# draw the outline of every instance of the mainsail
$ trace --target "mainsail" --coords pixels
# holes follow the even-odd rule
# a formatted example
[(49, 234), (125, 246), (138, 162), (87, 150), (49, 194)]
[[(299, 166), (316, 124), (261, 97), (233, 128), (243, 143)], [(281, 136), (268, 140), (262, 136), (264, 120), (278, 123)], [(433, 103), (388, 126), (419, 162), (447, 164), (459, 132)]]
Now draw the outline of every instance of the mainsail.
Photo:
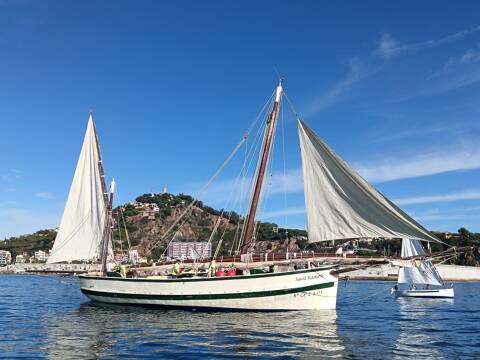
[[(398, 283), (418, 284), (435, 285), (441, 286), (443, 283), (441, 278), (431, 261), (425, 260), (413, 260), (404, 262), (403, 267), (400, 268), (398, 278)], [(421, 244), (418, 240), (404, 239), (402, 241), (402, 245), (401, 258), (407, 258), (425, 254), (425, 252)]]
[(383, 238), (407, 238), (430, 241), (439, 241), (438, 239), (380, 193), (328, 147), (302, 120), (298, 122), (304, 183), (304, 188), (308, 225), (309, 242), (316, 242), (340, 239), (385, 237)]
[(105, 192), (100, 167), (101, 160), (92, 113), (90, 115), (81, 151), (58, 232), (53, 248), (47, 262), (54, 263), (77, 260), (86, 260), (99, 259), (101, 255), (101, 245), (105, 226), (106, 210)]

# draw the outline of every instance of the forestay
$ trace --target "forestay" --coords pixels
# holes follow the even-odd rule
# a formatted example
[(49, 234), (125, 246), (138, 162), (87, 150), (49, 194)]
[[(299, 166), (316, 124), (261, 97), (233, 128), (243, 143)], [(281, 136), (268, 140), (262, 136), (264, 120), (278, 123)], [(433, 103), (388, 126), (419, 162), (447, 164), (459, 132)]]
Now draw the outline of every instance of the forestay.
[(52, 263), (77, 260), (86, 260), (99, 259), (101, 254), (101, 245), (104, 229), (106, 207), (99, 165), (100, 157), (92, 114), (90, 115), (83, 144), (71, 186), (58, 233), (52, 250), (47, 262)]
[[(439, 286), (444, 285), (441, 278), (433, 264), (427, 260), (411, 260), (403, 264), (405, 265), (399, 269), (398, 283), (419, 284), (437, 285)], [(423, 247), (418, 240), (404, 239), (402, 241), (402, 249), (401, 254), (402, 258), (406, 258), (425, 254)]]
[(315, 242), (353, 238), (408, 238), (431, 241), (438, 241), (438, 239), (386, 198), (358, 174), (336, 154), (299, 119), (299, 129), (305, 197), (308, 225), (309, 242)]

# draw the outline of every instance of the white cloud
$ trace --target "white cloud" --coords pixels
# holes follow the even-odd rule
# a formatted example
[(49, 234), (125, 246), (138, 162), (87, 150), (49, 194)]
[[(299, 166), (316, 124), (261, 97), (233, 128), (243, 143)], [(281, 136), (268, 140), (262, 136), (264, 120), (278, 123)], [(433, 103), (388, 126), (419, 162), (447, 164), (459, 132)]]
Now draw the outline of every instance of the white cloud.
[[(247, 197), (250, 184), (250, 179), (243, 178), (239, 180), (232, 179), (228, 179), (221, 181), (216, 181), (208, 191), (200, 199), (206, 203), (217, 206), (228, 207), (234, 206), (240, 202), (245, 201)], [(263, 192), (267, 197), (287, 193), (293, 193), (303, 191), (303, 178), (301, 173), (301, 169), (288, 169), (285, 173), (281, 172), (275, 172), (270, 176), (266, 175)], [(184, 187), (186, 193), (196, 194), (203, 185), (204, 184), (190, 184)], [(230, 199), (230, 204), (225, 203)]]
[(313, 99), (308, 105), (303, 113), (304, 116), (310, 116), (329, 107), (337, 101), (339, 97), (349, 90), (355, 83), (371, 75), (377, 71), (377, 69), (375, 69), (357, 59), (353, 59), (350, 63), (349, 71), (346, 76), (331, 87), (327, 91)]
[(424, 90), (422, 95), (431, 95), (449, 91), (474, 84), (480, 81), (480, 45), (475, 48), (472, 48), (465, 51), (462, 54), (455, 57), (451, 57), (443, 67), (432, 74), (428, 79), (430, 86), (425, 90)]
[(465, 190), (467, 191), (453, 193), (425, 196), (403, 198), (399, 198), (392, 201), (398, 205), (404, 205), (423, 204), (430, 203), (447, 202), (451, 202), (465, 200), (476, 200), (480, 199), (480, 190)]
[[(369, 55), (362, 58), (353, 58), (350, 62), (350, 67), (347, 74), (323, 93), (313, 99), (304, 109), (303, 116), (311, 116), (331, 106), (336, 102), (358, 82), (373, 75), (379, 71), (388, 59), (397, 56), (439, 46), (448, 43), (459, 40), (469, 35), (480, 31), (480, 26), (476, 26), (446, 36), (442, 38), (407, 44), (401, 44), (386, 33), (382, 34), (379, 44)], [(453, 87), (459, 87), (479, 80), (480, 74), (474, 74), (473, 78), (467, 76), (456, 79), (450, 86)], [(461, 58), (465, 62), (475, 59), (476, 54), (472, 53), (467, 53)]]
[(357, 164), (356, 168), (362, 176), (370, 181), (377, 182), (381, 182), (432, 175), (448, 172), (463, 170), (468, 170), (480, 168), (480, 148), (474, 143), (468, 145), (466, 144), (451, 148), (446, 148), (408, 157), (383, 158), (377, 162), (368, 164)]
[(34, 212), (29, 210), (14, 208), (2, 209), (0, 211), (0, 224), (3, 224), (0, 228), (0, 239), (7, 237), (15, 236), (32, 233), (41, 229), (52, 228), (57, 227), (60, 219), (60, 214), (46, 214), (43, 212)]
[(5, 182), (12, 182), (21, 178), (22, 176), (22, 174), (20, 170), (16, 169), (9, 169), (8, 171), (2, 174), (0, 174), (0, 179)]
[[(415, 217), (416, 220), (421, 221), (443, 221), (441, 222), (447, 221), (458, 220), (462, 221), (476, 219), (480, 219), (480, 214), (452, 214), (444, 213), (442, 214), (431, 214), (419, 215)], [(457, 225), (461, 227), (461, 224)]]
[(374, 52), (376, 55), (387, 58), (399, 55), (401, 54), (413, 52), (429, 48), (432, 48), (461, 39), (469, 35), (480, 31), (480, 26), (476, 26), (469, 29), (467, 29), (451, 34), (439, 39), (427, 40), (428, 41), (406, 44), (401, 44), (395, 40), (388, 34), (382, 34), (381, 39), (377, 48)]
[(295, 207), (291, 208), (288, 208), (283, 210), (273, 211), (267, 211), (262, 214), (260, 214), (260, 218), (264, 220), (275, 218), (278, 218), (286, 216), (293, 215), (305, 214), (305, 208), (303, 207)]
[(55, 199), (55, 197), (52, 193), (45, 191), (41, 192), (37, 192), (36, 195), (38, 197), (44, 199)]

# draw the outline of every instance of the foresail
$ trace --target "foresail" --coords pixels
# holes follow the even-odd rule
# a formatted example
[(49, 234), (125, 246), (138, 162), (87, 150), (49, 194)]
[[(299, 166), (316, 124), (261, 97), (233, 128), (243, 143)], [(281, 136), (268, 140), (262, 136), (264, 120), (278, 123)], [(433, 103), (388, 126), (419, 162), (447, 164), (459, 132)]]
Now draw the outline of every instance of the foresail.
[(90, 115), (85, 136), (66, 204), (57, 236), (47, 263), (53, 263), (78, 260), (87, 260), (98, 259), (101, 254), (101, 244), (103, 236), (106, 206), (99, 165), (100, 157), (92, 114)]
[[(417, 260), (413, 259), (411, 260), (404, 260), (403, 265), (399, 270), (398, 283), (419, 284), (437, 285), (439, 286), (443, 284), (442, 280), (435, 267), (429, 260)], [(424, 255), (425, 251), (420, 241), (409, 239), (402, 239), (402, 243), (401, 258), (408, 258), (420, 255)]]
[(425, 251), (420, 241), (411, 239), (402, 239), (402, 243), (401, 256), (403, 258), (407, 258), (425, 254)]
[(438, 239), (376, 190), (337, 155), (299, 119), (299, 132), (301, 151), (305, 198), (308, 226), (309, 242), (315, 242), (353, 238), (407, 238), (431, 241), (438, 241)]

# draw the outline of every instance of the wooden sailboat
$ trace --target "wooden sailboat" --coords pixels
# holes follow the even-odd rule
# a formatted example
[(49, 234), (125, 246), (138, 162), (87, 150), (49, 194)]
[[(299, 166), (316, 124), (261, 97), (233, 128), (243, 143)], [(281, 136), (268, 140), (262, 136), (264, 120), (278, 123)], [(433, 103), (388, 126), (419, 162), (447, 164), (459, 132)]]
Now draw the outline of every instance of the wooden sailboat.
[[(179, 278), (175, 276), (149, 276), (132, 278), (107, 276), (105, 266), (102, 274), (80, 275), (80, 290), (93, 301), (121, 304), (152, 305), (166, 307), (254, 310), (286, 310), (335, 309), (338, 281), (332, 274), (333, 266), (315, 266), (308, 260), (301, 269), (295, 269), (294, 265), (272, 267), (269, 273), (254, 273), (253, 269), (258, 266), (252, 260), (251, 254), (254, 237), (255, 219), (274, 136), (283, 93), (283, 86), (281, 81), (276, 88), (263, 133), (263, 142), (253, 185), (252, 195), (242, 234), (242, 257), (246, 265), (237, 276), (224, 276), (220, 277), (198, 274), (189, 278)], [(363, 179), (338, 156), (299, 118), (298, 125), (304, 182), (309, 242), (319, 242), (340, 239), (374, 237), (394, 238), (405, 237), (422, 240), (435, 240), (435, 237), (387, 199)], [(97, 223), (88, 223), (96, 233), (103, 226), (103, 239), (93, 243), (103, 249), (102, 256), (104, 265), (110, 237), (107, 217), (96, 216)], [(96, 196), (100, 208), (108, 210), (112, 195), (104, 191), (103, 196)], [(85, 181), (101, 182), (102, 171), (89, 171), (92, 180), (81, 178)], [(68, 222), (65, 226), (64, 233), (71, 231), (75, 224)], [(92, 244), (85, 231), (84, 244)], [(84, 158), (80, 157), (77, 167), (83, 167)], [(64, 212), (70, 213), (70, 197)], [(54, 261), (63, 261), (59, 254)], [(65, 243), (62, 236), (56, 242)], [(91, 197), (87, 190), (82, 196)], [(85, 188), (98, 193), (99, 189)], [(98, 167), (102, 166), (99, 158)]]
[[(418, 259), (419, 256), (426, 255), (422, 245), (419, 240), (403, 239), (401, 256), (408, 259), (401, 262), (401, 266), (399, 270), (398, 280), (398, 284), (392, 288), (392, 294), (399, 297), (432, 298), (454, 298), (454, 291), (453, 286), (449, 288), (445, 287), (442, 279), (432, 262), (426, 259)], [(409, 284), (409, 289), (400, 289), (403, 284)]]
[(57, 235), (47, 263), (52, 263), (76, 261), (97, 261), (113, 255), (110, 239), (111, 206), (115, 184), (113, 180), (109, 191), (106, 185), (101, 155), (93, 115), (90, 113), (82, 147)]

